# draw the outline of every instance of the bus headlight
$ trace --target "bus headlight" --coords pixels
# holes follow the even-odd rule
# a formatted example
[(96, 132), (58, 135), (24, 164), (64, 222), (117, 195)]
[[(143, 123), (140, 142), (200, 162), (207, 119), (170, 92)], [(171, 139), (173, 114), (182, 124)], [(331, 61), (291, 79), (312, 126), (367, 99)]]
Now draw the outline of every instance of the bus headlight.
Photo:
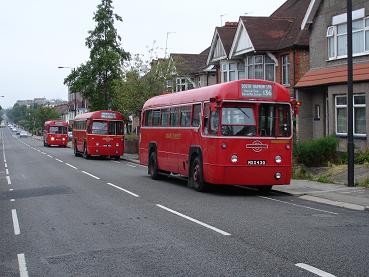
[(56, 139), (53, 137), (51, 137), (51, 141), (54, 141)]
[(99, 146), (99, 142), (96, 142), (96, 146)]
[(231, 162), (233, 163), (237, 163), (238, 161), (238, 156), (236, 155), (232, 155), (231, 158)]
[(65, 138), (62, 138), (63, 141), (65, 141)]
[(119, 147), (119, 143), (116, 143), (116, 147)]
[(278, 156), (275, 156), (275, 162), (279, 164), (280, 163), (282, 162), (282, 159), (280, 155), (276, 155)]
[(282, 176), (281, 173), (277, 172), (276, 174), (275, 172), (275, 178), (276, 180), (280, 180)]

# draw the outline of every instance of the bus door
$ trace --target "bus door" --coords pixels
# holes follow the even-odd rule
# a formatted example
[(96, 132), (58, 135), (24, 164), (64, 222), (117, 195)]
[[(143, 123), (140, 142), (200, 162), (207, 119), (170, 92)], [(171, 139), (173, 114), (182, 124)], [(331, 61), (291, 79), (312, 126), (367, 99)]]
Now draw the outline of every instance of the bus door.
[(203, 142), (203, 153), (202, 151), (203, 159), (203, 164), (215, 163), (218, 155), (214, 154), (217, 153), (219, 149), (217, 149), (218, 141), (217, 137), (219, 130), (219, 109), (210, 109), (210, 103), (205, 103), (204, 107), (203, 128), (203, 135), (204, 133)]

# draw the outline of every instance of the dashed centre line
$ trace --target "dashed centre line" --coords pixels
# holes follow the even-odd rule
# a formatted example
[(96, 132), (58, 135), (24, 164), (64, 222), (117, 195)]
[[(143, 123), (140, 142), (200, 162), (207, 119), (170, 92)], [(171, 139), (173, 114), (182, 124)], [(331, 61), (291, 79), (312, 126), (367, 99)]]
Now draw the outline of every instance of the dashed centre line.
[(18, 259), (18, 263), (20, 275), (20, 277), (28, 277), (28, 273), (25, 257), (26, 256), (22, 253), (17, 255)]
[(120, 187), (115, 185), (111, 183), (106, 183), (111, 186), (127, 193), (135, 197), (139, 197), (140, 196), (136, 194)]
[(20, 230), (19, 223), (16, 210), (14, 209), (12, 209), (12, 218), (13, 222), (14, 232), (15, 235), (19, 235), (20, 234)]
[(52, 158), (54, 157), (48, 154), (47, 156), (51, 158)]
[(94, 178), (98, 180), (100, 180), (100, 178), (92, 174), (85, 171), (81, 171), (81, 172)]
[(297, 263), (296, 266), (306, 270), (315, 274), (322, 277), (336, 277), (336, 276), (326, 272), (314, 267), (307, 264), (301, 263)]
[(57, 160), (59, 162), (63, 163), (65, 162), (57, 158), (54, 159)]
[(11, 181), (9, 176), (6, 176), (7, 181), (8, 185), (11, 185)]
[(230, 236), (231, 234), (222, 230), (219, 229), (206, 223), (202, 222), (198, 220), (185, 215), (171, 209), (159, 204), (156, 204), (156, 206), (172, 213), (188, 220), (198, 224), (202, 226), (212, 230), (225, 236)]
[(66, 165), (74, 169), (76, 169), (78, 168), (68, 163), (65, 163)]

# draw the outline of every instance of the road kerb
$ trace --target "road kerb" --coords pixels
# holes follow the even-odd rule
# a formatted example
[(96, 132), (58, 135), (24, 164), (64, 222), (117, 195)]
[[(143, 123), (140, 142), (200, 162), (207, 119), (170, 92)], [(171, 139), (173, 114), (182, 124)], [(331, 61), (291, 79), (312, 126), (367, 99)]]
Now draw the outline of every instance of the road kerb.
[(343, 202), (331, 200), (319, 197), (307, 195), (303, 195), (298, 198), (302, 199), (319, 203), (326, 204), (334, 206), (341, 207), (353, 210), (362, 211), (366, 210), (369, 211), (369, 207), (366, 207), (361, 205)]

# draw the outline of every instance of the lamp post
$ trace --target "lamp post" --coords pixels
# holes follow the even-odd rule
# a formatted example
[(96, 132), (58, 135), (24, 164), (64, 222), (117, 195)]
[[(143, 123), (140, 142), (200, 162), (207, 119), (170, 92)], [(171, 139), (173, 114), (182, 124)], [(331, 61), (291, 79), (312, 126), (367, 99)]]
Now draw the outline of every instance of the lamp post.
[[(77, 104), (76, 95), (76, 91), (74, 94), (74, 118), (76, 117), (77, 113)], [(72, 69), (70, 70), (74, 71), (74, 68), (73, 67), (63, 66), (58, 66), (58, 69)]]

